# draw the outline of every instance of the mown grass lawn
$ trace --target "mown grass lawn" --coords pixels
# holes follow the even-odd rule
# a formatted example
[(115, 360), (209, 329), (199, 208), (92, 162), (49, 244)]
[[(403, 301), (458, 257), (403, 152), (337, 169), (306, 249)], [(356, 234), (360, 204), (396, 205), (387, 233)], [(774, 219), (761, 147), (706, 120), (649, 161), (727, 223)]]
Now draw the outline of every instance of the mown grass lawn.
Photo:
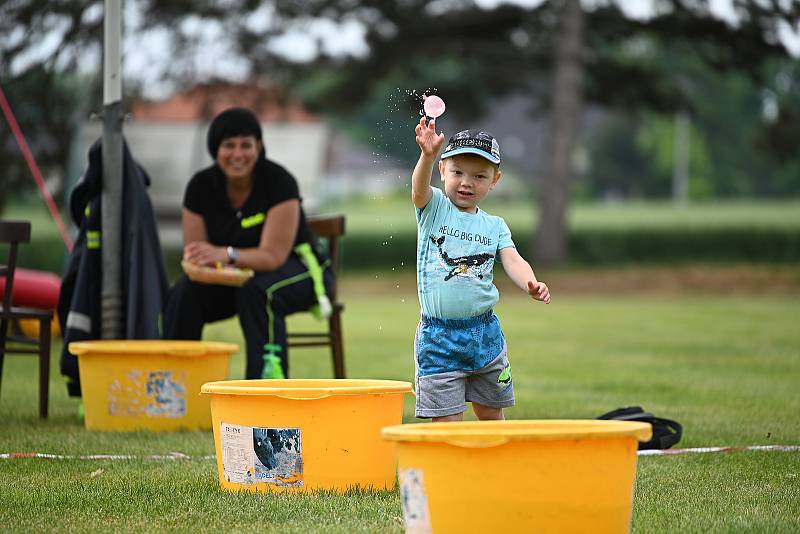
[[(584, 295), (559, 293), (555, 287), (553, 305), (538, 305), (504, 288), (498, 312), (507, 335), (516, 386), (517, 406), (507, 411), (508, 418), (592, 418), (615, 407), (637, 404), (660, 415), (681, 421), (686, 430), (680, 446), (800, 444), (800, 305), (796, 295), (761, 295), (757, 289), (732, 296), (713, 294)], [(95, 461), (30, 459), (0, 460), (0, 524), (5, 531), (119, 531), (400, 532), (404, 529), (398, 492), (355, 492), (344, 495), (237, 495), (219, 491), (215, 463), (203, 457), (214, 453), (212, 432), (110, 433), (85, 431), (76, 416), (76, 401), (67, 398), (53, 358), (51, 417), (46, 422), (36, 419), (36, 360), (10, 355), (5, 362), (0, 400), (0, 452), (44, 452), (69, 455), (109, 453), (143, 455), (180, 451), (193, 459), (177, 461)], [(797, 532), (800, 528), (800, 452), (737, 452), (639, 458), (632, 527), (635, 532)], [(413, 369), (411, 346), (418, 310), (412, 277), (379, 273), (346, 280), (344, 285), (347, 368), (349, 377), (411, 380)], [(291, 364), (294, 377), (330, 377), (332, 367), (325, 351), (294, 350)], [(230, 321), (208, 327), (205, 338), (242, 343), (237, 323)], [(244, 364), (241, 352), (232, 359), (230, 378), (241, 378)], [(407, 398), (404, 420), (413, 421), (413, 399)], [(294, 325), (312, 320), (306, 317), (296, 317)]]

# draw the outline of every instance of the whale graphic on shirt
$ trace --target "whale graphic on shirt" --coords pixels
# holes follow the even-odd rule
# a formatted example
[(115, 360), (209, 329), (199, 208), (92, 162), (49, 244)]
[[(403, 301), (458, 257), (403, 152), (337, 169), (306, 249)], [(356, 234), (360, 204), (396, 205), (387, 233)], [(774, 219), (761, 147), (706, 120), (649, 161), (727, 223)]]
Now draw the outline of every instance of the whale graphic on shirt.
[(488, 267), (491, 268), (490, 260), (493, 260), (494, 254), (482, 253), (452, 258), (443, 248), (445, 240), (445, 236), (440, 236), (438, 239), (431, 235), (430, 240), (437, 246), (440, 257), (449, 270), (449, 271), (443, 280), (447, 281), (454, 277), (459, 275), (472, 276), (482, 279)]

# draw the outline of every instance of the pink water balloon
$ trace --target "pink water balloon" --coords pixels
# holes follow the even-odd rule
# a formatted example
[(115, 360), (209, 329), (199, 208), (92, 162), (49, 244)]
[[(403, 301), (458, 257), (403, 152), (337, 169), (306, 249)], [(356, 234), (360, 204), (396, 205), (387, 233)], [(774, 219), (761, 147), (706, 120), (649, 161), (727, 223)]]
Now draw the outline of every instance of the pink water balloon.
[(423, 96), (424, 102), (424, 110), (426, 115), (434, 119), (442, 115), (445, 111), (445, 104), (443, 100), (439, 97), (435, 95), (430, 95), (426, 96)]

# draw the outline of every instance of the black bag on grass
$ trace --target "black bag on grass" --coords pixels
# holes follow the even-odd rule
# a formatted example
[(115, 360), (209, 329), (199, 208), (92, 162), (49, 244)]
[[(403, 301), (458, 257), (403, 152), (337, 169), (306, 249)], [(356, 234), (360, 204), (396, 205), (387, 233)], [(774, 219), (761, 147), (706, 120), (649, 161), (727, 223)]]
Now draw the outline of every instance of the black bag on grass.
[(681, 438), (683, 430), (682, 425), (673, 420), (663, 418), (655, 417), (652, 413), (646, 412), (639, 406), (631, 406), (614, 410), (597, 417), (597, 419), (608, 420), (638, 421), (652, 424), (652, 439), (646, 442), (640, 442), (638, 446), (638, 450), (655, 449), (667, 449), (678, 443)]

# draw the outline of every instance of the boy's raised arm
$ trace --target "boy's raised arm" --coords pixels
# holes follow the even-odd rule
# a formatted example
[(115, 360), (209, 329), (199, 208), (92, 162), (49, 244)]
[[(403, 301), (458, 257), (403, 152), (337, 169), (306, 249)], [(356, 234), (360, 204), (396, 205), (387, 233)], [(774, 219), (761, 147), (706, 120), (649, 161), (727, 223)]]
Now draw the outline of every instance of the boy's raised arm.
[(438, 153), (444, 142), (444, 134), (436, 134), (435, 127), (435, 119), (428, 122), (423, 115), (415, 129), (416, 137), (415, 139), (421, 150), (421, 154), (412, 174), (412, 200), (416, 208), (422, 209), (429, 203), (432, 194), (431, 185), (432, 174)]

